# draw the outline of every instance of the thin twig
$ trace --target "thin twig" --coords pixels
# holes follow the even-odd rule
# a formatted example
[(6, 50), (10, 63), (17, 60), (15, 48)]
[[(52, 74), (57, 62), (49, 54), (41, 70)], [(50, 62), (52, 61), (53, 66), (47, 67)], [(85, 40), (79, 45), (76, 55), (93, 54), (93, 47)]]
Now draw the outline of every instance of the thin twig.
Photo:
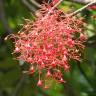
[(34, 13), (36, 10), (36, 8), (30, 4), (29, 4), (27, 0), (22, 0), (23, 3), (28, 9)]
[(80, 72), (84, 77), (85, 79), (88, 83), (93, 90), (94, 88), (92, 84), (91, 81), (86, 74), (82, 68), (80, 62), (76, 62), (79, 63), (77, 65)]
[(40, 8), (42, 6), (40, 4), (35, 1), (37, 0), (31, 0), (29, 1), (37, 7)]
[(21, 88), (24, 84), (24, 83), (26, 76), (24, 74), (20, 79), (16, 86), (16, 87), (13, 92), (12, 95), (13, 96), (17, 96), (18, 95)]
[(46, 17), (48, 17), (53, 10), (64, 0), (59, 0), (49, 11), (43, 18), (42, 20), (46, 19)]
[(75, 15), (82, 11), (89, 6), (94, 4), (95, 2), (96, 4), (96, 1), (92, 1), (94, 2), (91, 2), (79, 9), (68, 15), (70, 17)]
[(5, 32), (4, 34), (7, 35), (11, 33), (12, 33), (12, 31), (7, 22), (6, 18), (4, 17), (6, 17), (5, 14), (4, 9), (3, 0), (0, 0), (0, 20), (4, 28)]
[(77, 3), (86, 4), (93, 1), (94, 0), (72, 0), (72, 1)]

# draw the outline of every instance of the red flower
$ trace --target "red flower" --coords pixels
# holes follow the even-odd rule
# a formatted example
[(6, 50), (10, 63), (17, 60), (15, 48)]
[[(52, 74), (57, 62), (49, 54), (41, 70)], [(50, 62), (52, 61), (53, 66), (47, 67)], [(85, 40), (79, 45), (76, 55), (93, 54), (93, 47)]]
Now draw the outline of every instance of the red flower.
[[(18, 54), (16, 58), (20, 60), (22, 60), (29, 63), (30, 66), (29, 73), (33, 73), (32, 74), (36, 71), (38, 71), (39, 75), (39, 80), (37, 84), (39, 86), (41, 86), (43, 80), (42, 75), (44, 75), (43, 72), (47, 73), (45, 75), (46, 78), (53, 78), (60, 82), (65, 82), (62, 77), (62, 74), (61, 69), (64, 69), (64, 71), (68, 71), (70, 67), (68, 63), (69, 60), (71, 59), (76, 60), (80, 60), (81, 56), (80, 50), (78, 49), (83, 49), (84, 47), (83, 43), (85, 39), (82, 28), (83, 24), (83, 22), (78, 17), (78, 19), (71, 17), (71, 18), (67, 16), (62, 12), (58, 9), (54, 9), (47, 17), (46, 14), (51, 8), (51, 6), (47, 5), (43, 5), (42, 9), (40, 11), (42, 14), (42, 16), (38, 17), (35, 22), (33, 22), (30, 20), (25, 23), (21, 31), (16, 35), (13, 34), (9, 37), (15, 39), (15, 48), (13, 53), (16, 54)], [(43, 20), (43, 16), (45, 16), (44, 18)], [(79, 20), (79, 24), (78, 22)], [(78, 35), (80, 36), (77, 36)]]

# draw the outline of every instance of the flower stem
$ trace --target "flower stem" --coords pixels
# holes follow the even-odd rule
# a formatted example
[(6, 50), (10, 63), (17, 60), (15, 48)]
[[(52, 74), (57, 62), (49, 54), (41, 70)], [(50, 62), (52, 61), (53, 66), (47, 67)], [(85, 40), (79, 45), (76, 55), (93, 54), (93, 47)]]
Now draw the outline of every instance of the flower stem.
[(50, 15), (50, 14), (54, 9), (55, 8), (64, 0), (59, 0), (49, 11), (43, 18), (42, 20), (43, 20)]
[(68, 15), (70, 17), (75, 15), (82, 11), (89, 6), (94, 4), (95, 2), (96, 4), (96, 1), (93, 1), (91, 2), (79, 9)]

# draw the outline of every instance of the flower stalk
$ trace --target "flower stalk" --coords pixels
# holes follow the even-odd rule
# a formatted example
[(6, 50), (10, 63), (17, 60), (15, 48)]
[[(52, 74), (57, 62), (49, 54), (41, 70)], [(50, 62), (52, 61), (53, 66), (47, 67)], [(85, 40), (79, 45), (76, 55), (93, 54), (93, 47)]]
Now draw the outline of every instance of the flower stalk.
[(96, 3), (96, 1), (95, 0), (91, 2), (77, 10), (72, 13), (68, 14), (69, 17), (73, 16), (79, 13), (85, 9), (86, 8)]
[(64, 0), (59, 0), (48, 12), (42, 19), (43, 20), (50, 15), (51, 12)]

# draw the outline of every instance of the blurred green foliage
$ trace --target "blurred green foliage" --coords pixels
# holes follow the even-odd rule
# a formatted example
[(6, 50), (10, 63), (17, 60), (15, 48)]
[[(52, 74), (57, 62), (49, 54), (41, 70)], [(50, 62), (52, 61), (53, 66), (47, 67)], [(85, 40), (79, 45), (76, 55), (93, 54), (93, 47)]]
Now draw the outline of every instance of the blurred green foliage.
[[(0, 67), (0, 96), (96, 96), (96, 18), (94, 18), (92, 17), (96, 15), (96, 10), (87, 9), (83, 11), (82, 11), (80, 15), (80, 16), (84, 17), (85, 22), (87, 22), (85, 29), (86, 35), (88, 36), (88, 40), (85, 45), (86, 45), (86, 47), (84, 53), (84, 60), (81, 62), (75, 62), (71, 61), (70, 64), (71, 67), (69, 72), (68, 73), (64, 73), (64, 79), (68, 82), (64, 84), (61, 84), (55, 83), (52, 81), (50, 80), (46, 83), (50, 83), (52, 82), (52, 84), (50, 88), (46, 90), (42, 88), (38, 88), (36, 85), (37, 79), (37, 74), (33, 75), (35, 76), (30, 76), (24, 75), (22, 74), (22, 70), (27, 66), (23, 65), (19, 65), (22, 63), (23, 64), (21, 60), (20, 62), (15, 60), (14, 60), (12, 55), (11, 55), (13, 47), (12, 43), (9, 42), (11, 41), (6, 41), (2, 40), (2, 36), (8, 31), (4, 29), (4, 26), (0, 20), (0, 24)], [(6, 21), (8, 24), (13, 33), (15, 33), (19, 31), (21, 27), (17, 24), (21, 24), (24, 22), (23, 18), (28, 18), (32, 19), (33, 18), (30, 11), (22, 4), (22, 0), (4, 0), (0, 0), (0, 2), (2, 1), (3, 3), (5, 17)], [(71, 0), (67, 0), (60, 4), (59, 8), (60, 8), (65, 12), (71, 12), (75, 10), (76, 10), (84, 5), (74, 2), (71, 1)], [(2, 14), (1, 12), (0, 15)]]

